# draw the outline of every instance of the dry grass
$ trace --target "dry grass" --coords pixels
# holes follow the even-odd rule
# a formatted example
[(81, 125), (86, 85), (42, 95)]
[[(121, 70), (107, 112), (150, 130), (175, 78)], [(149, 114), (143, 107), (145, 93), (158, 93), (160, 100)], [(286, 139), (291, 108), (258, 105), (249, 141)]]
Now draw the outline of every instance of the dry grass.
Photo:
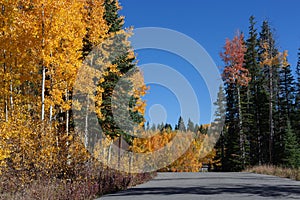
[(256, 173), (261, 174), (272, 175), (284, 178), (291, 178), (289, 179), (300, 181), (300, 168), (296, 169), (293, 169), (284, 167), (265, 165), (261, 165), (263, 166), (257, 166), (250, 168), (247, 169), (246, 172)]

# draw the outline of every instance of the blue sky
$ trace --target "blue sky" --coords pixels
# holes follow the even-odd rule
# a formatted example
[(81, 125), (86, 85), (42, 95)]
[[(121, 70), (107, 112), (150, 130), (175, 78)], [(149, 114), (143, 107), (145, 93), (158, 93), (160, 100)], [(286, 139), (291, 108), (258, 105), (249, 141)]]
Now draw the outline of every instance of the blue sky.
[[(149, 27), (159, 27), (166, 28), (178, 31), (192, 38), (202, 45), (215, 62), (218, 67), (223, 65), (219, 57), (219, 53), (222, 49), (226, 38), (232, 38), (236, 31), (239, 30), (245, 33), (247, 38), (249, 22), (249, 17), (253, 14), (256, 18), (258, 32), (263, 20), (268, 19), (275, 32), (275, 39), (280, 50), (288, 50), (289, 54), (289, 62), (294, 70), (297, 62), (297, 50), (300, 46), (300, 14), (299, 10), (300, 6), (300, 1), (296, 0), (253, 0), (249, 1), (231, 0), (167, 0), (119, 0), (123, 8), (120, 14), (125, 16), (125, 27), (133, 26), (134, 28)], [(196, 122), (201, 124), (210, 123), (211, 116), (210, 111), (210, 101), (207, 88), (202, 79), (194, 70), (190, 63), (176, 55), (169, 52), (147, 49), (136, 52), (139, 65), (150, 63), (160, 63), (172, 67), (184, 76), (188, 80), (197, 94), (200, 110), (200, 120), (196, 120), (195, 113), (190, 113), (190, 116), (183, 116), (185, 120), (189, 117)], [(147, 103), (146, 120), (157, 123), (163, 121), (174, 125), (177, 121), (180, 114), (180, 106), (178, 100), (174, 94), (167, 88), (154, 84), (150, 84), (151, 89), (145, 97)]]

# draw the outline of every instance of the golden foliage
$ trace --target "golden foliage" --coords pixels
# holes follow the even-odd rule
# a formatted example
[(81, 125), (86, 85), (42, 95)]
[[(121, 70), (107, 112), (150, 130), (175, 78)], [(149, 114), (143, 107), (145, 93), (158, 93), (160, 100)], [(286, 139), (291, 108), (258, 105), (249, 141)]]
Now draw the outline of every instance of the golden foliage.
[[(210, 140), (214, 140), (210, 136), (199, 133), (195, 134), (186, 132), (182, 133), (175, 131), (163, 130), (162, 132), (156, 133), (145, 133), (153, 136), (149, 138), (135, 138), (133, 144), (132, 148), (133, 152), (142, 153), (152, 153), (161, 149), (171, 144), (173, 139), (177, 136), (179, 141), (189, 140), (189, 137), (193, 137), (192, 142), (183, 155), (177, 155), (178, 159), (177, 159), (171, 164), (160, 170), (161, 171), (184, 172), (198, 172), (202, 166), (203, 163), (213, 164), (213, 159), (215, 156), (215, 150), (214, 150)], [(171, 148), (174, 149), (173, 153), (182, 152), (178, 149), (183, 147), (180, 143), (172, 143), (179, 145)], [(158, 159), (151, 162), (159, 162), (160, 158), (155, 158)], [(174, 156), (173, 154), (169, 156)]]

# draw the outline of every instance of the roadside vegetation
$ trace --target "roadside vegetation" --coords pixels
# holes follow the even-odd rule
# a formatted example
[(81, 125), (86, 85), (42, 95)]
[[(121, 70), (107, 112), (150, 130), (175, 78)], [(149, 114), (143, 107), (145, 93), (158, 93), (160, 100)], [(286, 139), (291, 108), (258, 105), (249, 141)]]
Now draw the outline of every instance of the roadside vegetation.
[(300, 181), (300, 168), (296, 169), (284, 167), (274, 166), (266, 165), (262, 165), (264, 166), (256, 166), (249, 168), (244, 171), (248, 172), (255, 173), (259, 174), (272, 175), (284, 178), (289, 178), (295, 180)]

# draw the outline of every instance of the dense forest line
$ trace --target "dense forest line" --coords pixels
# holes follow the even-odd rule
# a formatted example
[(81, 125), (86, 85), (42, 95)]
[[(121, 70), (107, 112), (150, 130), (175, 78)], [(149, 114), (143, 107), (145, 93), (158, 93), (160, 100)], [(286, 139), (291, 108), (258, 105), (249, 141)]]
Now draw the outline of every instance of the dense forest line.
[(227, 39), (223, 50), (220, 55), (224, 63), (223, 73), (224, 87), (220, 89), (218, 104), (218, 110), (225, 113), (225, 125), (216, 146), (217, 156), (215, 159), (221, 161), (221, 166), (217, 170), (230, 171), (240, 171), (250, 166), (259, 165), (278, 165), (296, 168), (300, 166), (300, 106), (300, 48), (298, 54), (298, 61), (295, 73), (292, 72), (291, 66), (288, 62), (288, 55), (287, 51), (280, 52), (276, 41), (275, 41), (273, 29), (267, 20), (263, 21), (260, 32), (257, 32), (255, 19), (252, 15), (246, 40), (243, 34), (237, 33), (235, 37), (231, 40)]

